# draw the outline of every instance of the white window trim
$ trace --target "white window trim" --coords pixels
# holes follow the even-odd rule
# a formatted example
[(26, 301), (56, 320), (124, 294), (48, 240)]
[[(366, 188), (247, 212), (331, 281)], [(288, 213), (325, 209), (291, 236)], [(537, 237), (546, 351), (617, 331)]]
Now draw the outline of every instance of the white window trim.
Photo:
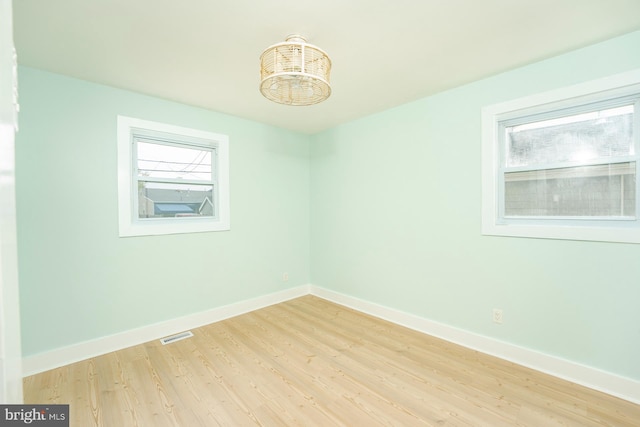
[(536, 109), (542, 111), (549, 109), (548, 105), (553, 103), (555, 108), (560, 108), (565, 104), (570, 107), (579, 98), (584, 99), (592, 96), (595, 100), (602, 91), (620, 91), (621, 94), (630, 92), (633, 87), (640, 85), (640, 69), (555, 90), (484, 107), (482, 114), (482, 235), (577, 240), (632, 243), (640, 243), (640, 229), (637, 224), (627, 227), (613, 227), (589, 225), (577, 225), (580, 221), (573, 221), (573, 225), (543, 224), (499, 224), (498, 175), (500, 164), (499, 151), (500, 147), (498, 135), (499, 129), (498, 122), (511, 115), (516, 116), (523, 110), (534, 113)]
[[(119, 219), (119, 237), (222, 231), (230, 230), (229, 182), (229, 145), (227, 136), (199, 130), (123, 116), (117, 116), (118, 203)], [(216, 151), (217, 163), (218, 203), (217, 218), (187, 218), (155, 219), (151, 221), (140, 221), (134, 211), (136, 204), (134, 198), (138, 196), (133, 194), (133, 153), (132, 134), (135, 129), (140, 129), (201, 139), (209, 141)]]

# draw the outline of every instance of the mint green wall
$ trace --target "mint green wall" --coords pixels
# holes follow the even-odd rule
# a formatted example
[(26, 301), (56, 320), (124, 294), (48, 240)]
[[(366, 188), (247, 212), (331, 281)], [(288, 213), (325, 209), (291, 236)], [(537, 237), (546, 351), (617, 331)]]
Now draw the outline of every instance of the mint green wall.
[[(640, 381), (640, 245), (481, 236), (481, 107), (487, 105), (640, 67), (640, 31), (451, 90), (314, 135), (311, 147), (311, 283), (462, 329), (635, 379)], [(492, 308), (504, 309), (504, 324), (491, 323)]]
[[(23, 67), (19, 69), (20, 89), (20, 131), (17, 136), (17, 187), (19, 258), (23, 351), (26, 356), (267, 294), (309, 282), (309, 148), (306, 136), (237, 118), (41, 71)], [(116, 118), (118, 114), (226, 134), (230, 141), (231, 231), (182, 235), (118, 238), (116, 158)], [(289, 272), (290, 280), (283, 283), (281, 274)]]

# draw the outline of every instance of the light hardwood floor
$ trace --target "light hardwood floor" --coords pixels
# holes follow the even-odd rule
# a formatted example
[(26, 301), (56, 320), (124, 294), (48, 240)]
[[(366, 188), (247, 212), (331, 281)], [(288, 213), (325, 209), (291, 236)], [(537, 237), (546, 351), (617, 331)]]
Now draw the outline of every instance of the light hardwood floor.
[(70, 403), (71, 426), (83, 427), (94, 426), (120, 427), (139, 426), (378, 426), (640, 426), (640, 406), (380, 320), (312, 296), (306, 296), (193, 330), (194, 337), (164, 346), (156, 341), (126, 349), (25, 378), (25, 403)]

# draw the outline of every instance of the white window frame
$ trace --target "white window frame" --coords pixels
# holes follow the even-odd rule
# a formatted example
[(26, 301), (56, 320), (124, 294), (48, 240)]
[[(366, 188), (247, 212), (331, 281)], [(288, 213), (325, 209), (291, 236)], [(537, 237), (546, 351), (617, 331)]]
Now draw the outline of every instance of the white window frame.
[[(500, 122), (514, 118), (577, 106), (577, 105), (640, 93), (640, 70), (634, 70), (605, 78), (484, 107), (482, 111), (482, 235), (596, 241), (634, 243), (640, 243), (640, 205), (636, 204), (636, 220), (625, 221), (565, 219), (520, 221), (504, 221), (499, 214), (505, 208), (501, 205), (501, 159)], [(640, 111), (636, 110), (634, 118), (635, 155), (639, 156), (639, 129)], [(640, 164), (636, 161), (636, 192), (640, 191)]]
[[(119, 236), (122, 237), (224, 231), (230, 229), (229, 183), (229, 145), (227, 136), (219, 134), (124, 116), (117, 116), (117, 123)], [(215, 150), (214, 184), (218, 187), (214, 189), (215, 197), (215, 213), (213, 217), (158, 218), (148, 219), (138, 219), (137, 202), (137, 174), (134, 162), (136, 155), (134, 151), (134, 135), (159, 135), (170, 136), (171, 140), (179, 142), (183, 141), (186, 147), (194, 140), (198, 140), (200, 145)]]

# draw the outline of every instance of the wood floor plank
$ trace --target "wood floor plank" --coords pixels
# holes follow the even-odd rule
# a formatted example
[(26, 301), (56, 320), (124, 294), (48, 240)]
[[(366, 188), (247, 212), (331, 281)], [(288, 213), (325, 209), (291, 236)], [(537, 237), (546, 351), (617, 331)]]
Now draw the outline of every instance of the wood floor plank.
[(488, 426), (597, 426), (636, 427), (640, 425), (640, 406), (372, 317), (313, 296), (306, 296), (192, 330), (194, 337), (164, 346), (154, 341), (24, 378), (25, 403), (70, 403), (71, 426), (141, 427), (184, 426)]

